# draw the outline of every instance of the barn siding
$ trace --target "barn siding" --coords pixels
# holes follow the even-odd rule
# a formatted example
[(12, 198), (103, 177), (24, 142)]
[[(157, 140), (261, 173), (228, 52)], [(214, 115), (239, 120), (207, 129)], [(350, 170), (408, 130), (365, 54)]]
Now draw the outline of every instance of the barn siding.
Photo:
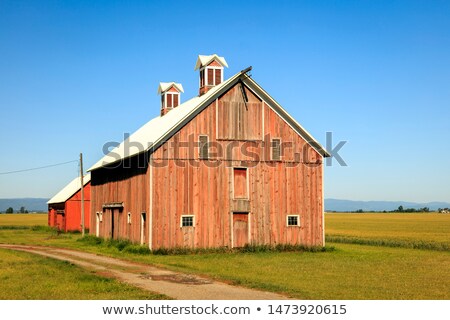
[[(65, 206), (65, 213), (66, 217), (65, 222), (65, 231), (72, 231), (76, 230), (81, 231), (81, 190), (80, 190), (68, 200), (66, 201)], [(91, 196), (90, 187), (90, 182), (84, 188), (84, 198), (85, 224), (85, 228), (88, 229), (90, 228), (90, 194)]]
[[(81, 231), (81, 189), (70, 198), (64, 203), (50, 204), (49, 206), (48, 221), (48, 225), (52, 227), (56, 227), (58, 229), (66, 232), (69, 231)], [(91, 184), (89, 181), (84, 187), (84, 196), (85, 224), (85, 228), (88, 229), (90, 228), (90, 223), (91, 219), (90, 214), (91, 206), (90, 202), (91, 196)], [(63, 210), (65, 214), (57, 214), (57, 210)]]
[[(142, 211), (147, 214), (146, 238), (152, 220), (152, 248), (171, 247), (232, 247), (233, 212), (248, 212), (249, 238), (251, 243), (275, 245), (281, 243), (316, 245), (323, 245), (322, 182), (323, 168), (322, 157), (312, 148), (280, 117), (267, 105), (245, 87), (248, 102), (244, 103), (241, 87), (237, 84), (206, 108), (152, 154), (152, 167), (142, 166), (148, 162), (146, 153), (124, 161), (130, 165), (130, 169), (119, 168), (102, 168), (92, 172), (91, 201), (91, 234), (96, 232), (96, 212), (102, 212), (103, 221), (99, 223), (99, 236), (107, 238), (111, 237), (111, 218), (115, 214), (116, 237), (127, 238), (136, 243), (140, 242), (141, 229), (140, 218)], [(233, 167), (248, 167), (249, 199), (233, 200)], [(271, 138), (280, 138), (282, 143), (290, 141), (293, 145), (284, 151), (281, 161), (271, 161)], [(208, 135), (209, 141), (216, 145), (210, 149), (211, 159), (199, 160), (198, 135)], [(300, 215), (301, 227), (286, 227), (286, 218), (288, 214)], [(195, 227), (180, 227), (181, 215), (195, 215)], [(186, 148), (175, 148), (176, 143), (188, 141), (196, 147), (193, 153)], [(103, 209), (104, 204), (123, 201), (123, 209)], [(255, 155), (262, 161), (252, 162), (250, 153)], [(127, 212), (131, 213), (132, 224), (127, 223)], [(247, 146), (246, 155), (240, 151), (243, 146)], [(217, 148), (222, 149), (223, 154), (216, 156)], [(217, 166), (211, 167), (214, 161), (219, 161)], [(150, 191), (150, 177), (153, 185)], [(150, 192), (152, 200), (150, 213)], [(234, 148), (226, 149), (231, 144)], [(136, 165), (139, 161), (141, 168)]]
[[(148, 189), (149, 181), (145, 154), (126, 160), (120, 164), (131, 168), (125, 169), (120, 167), (112, 168), (103, 168), (92, 172), (91, 185), (91, 223), (90, 234), (96, 234), (97, 212), (102, 214), (102, 222), (99, 222), (99, 236), (105, 238), (112, 238), (110, 237), (129, 239), (134, 242), (140, 243), (141, 227), (141, 215), (144, 211), (148, 215)], [(123, 204), (123, 208), (119, 209), (117, 208), (111, 209), (102, 207), (105, 205), (118, 202)], [(115, 226), (114, 235), (111, 230), (113, 217)], [(131, 224), (128, 223), (128, 212), (131, 212)], [(148, 225), (148, 217), (146, 222)]]
[[(167, 166), (153, 167), (154, 190), (153, 195), (153, 248), (182, 246), (209, 247), (231, 246), (232, 219), (231, 212), (249, 208), (250, 241), (255, 244), (274, 244), (285, 243), (311, 245), (321, 245), (323, 240), (322, 217), (322, 169), (321, 156), (313, 149), (267, 105), (246, 89), (248, 99), (246, 115), (242, 116), (245, 107), (240, 86), (236, 85), (203, 111), (153, 154), (154, 161), (158, 163), (166, 159)], [(193, 144), (198, 141), (198, 135), (208, 134), (209, 141), (221, 146), (223, 151), (231, 143), (236, 147), (222, 156), (220, 166), (213, 168), (207, 166), (208, 160), (199, 160), (197, 148), (191, 155), (185, 148), (176, 153), (173, 144), (179, 141), (189, 141)], [(249, 201), (234, 201), (233, 196), (233, 166), (248, 167), (249, 172)], [(290, 141), (294, 144), (283, 153), (282, 162), (271, 162), (270, 138), (280, 138), (282, 142)], [(196, 218), (194, 230), (179, 227), (182, 214), (194, 214)], [(251, 157), (241, 153), (240, 148), (245, 144), (262, 159), (261, 163), (247, 162)], [(286, 218), (288, 214), (300, 214), (301, 227), (286, 227)], [(238, 123), (240, 119), (244, 119), (244, 123)]]

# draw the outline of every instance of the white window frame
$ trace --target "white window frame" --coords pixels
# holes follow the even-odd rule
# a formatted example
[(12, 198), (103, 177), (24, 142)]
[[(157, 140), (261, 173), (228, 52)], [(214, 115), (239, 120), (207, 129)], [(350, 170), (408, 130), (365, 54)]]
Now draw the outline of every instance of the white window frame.
[[(196, 222), (195, 215), (181, 215), (180, 220), (180, 228), (193, 227), (195, 227)], [(193, 225), (191, 226), (183, 226), (183, 218), (189, 218), (187, 217), (192, 217), (192, 219)]]
[[(300, 215), (287, 215), (286, 218), (286, 226), (289, 227), (299, 227), (301, 226), (300, 219)], [(295, 225), (289, 225), (289, 217), (297, 217), (297, 224)]]
[[(168, 92), (168, 91), (164, 93), (164, 106), (162, 106), (162, 108), (171, 109), (175, 108), (174, 107), (174, 95), (178, 95), (178, 107), (181, 103), (180, 102), (180, 93), (172, 92)], [(172, 97), (170, 98), (172, 102), (172, 107), (169, 108), (167, 103), (168, 95), (169, 95)]]
[(99, 237), (100, 235), (100, 224), (102, 221), (102, 213), (100, 212), (96, 212), (96, 234), (95, 232), (96, 237)]
[[(145, 237), (144, 230), (146, 226), (145, 225), (147, 220), (147, 216), (146, 212), (141, 212), (140, 217), (140, 244), (143, 245), (145, 244), (145, 240), (144, 242)], [(150, 241), (149, 239), (148, 242)]]
[(131, 212), (128, 212), (127, 215), (127, 223), (131, 225), (132, 221), (131, 214)]
[[(232, 178), (232, 189), (233, 199), (236, 200), (248, 200), (250, 199), (250, 195), (249, 176), (249, 168), (247, 167), (235, 166), (237, 167), (232, 167), (232, 174), (231, 172)], [(246, 197), (243, 197), (237, 198), (235, 194), (235, 187), (234, 189), (235, 182), (234, 169), (245, 169), (246, 171)]]
[[(222, 71), (221, 74), (221, 82), (219, 83), (223, 83), (224, 71), (223, 73), (224, 68), (223, 67), (211, 66), (205, 66), (201, 68), (200, 69), (201, 72), (203, 69), (204, 75), (204, 87), (210, 86), (214, 86), (219, 85), (215, 83), (215, 69), (219, 69)], [(207, 69), (214, 69), (213, 76), (213, 84), (211, 85), (208, 84), (208, 74)], [(201, 85), (201, 81), (199, 78), (199, 85)]]

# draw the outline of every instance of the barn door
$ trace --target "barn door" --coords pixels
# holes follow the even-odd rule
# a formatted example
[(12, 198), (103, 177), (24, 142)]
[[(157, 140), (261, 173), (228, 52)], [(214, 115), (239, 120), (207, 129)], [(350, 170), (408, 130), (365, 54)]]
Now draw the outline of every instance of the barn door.
[(120, 231), (120, 211), (117, 209), (112, 209), (110, 210), (111, 214), (111, 238), (114, 239), (118, 239), (120, 236), (119, 229)]
[(248, 219), (249, 215), (248, 213), (240, 212), (235, 212), (237, 213), (233, 213), (233, 236), (232, 240), (233, 244), (233, 247), (242, 247), (249, 243), (249, 223)]

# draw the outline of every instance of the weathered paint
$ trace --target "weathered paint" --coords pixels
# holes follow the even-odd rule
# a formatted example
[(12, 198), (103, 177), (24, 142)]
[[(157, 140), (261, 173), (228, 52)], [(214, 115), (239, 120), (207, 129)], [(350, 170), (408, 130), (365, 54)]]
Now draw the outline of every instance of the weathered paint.
[[(238, 83), (201, 112), (152, 154), (153, 166), (148, 166), (148, 154), (144, 153), (115, 165), (117, 168), (104, 168), (92, 171), (92, 212), (103, 212), (103, 221), (100, 226), (100, 236), (126, 238), (139, 244), (141, 238), (141, 213), (148, 212), (151, 204), (152, 224), (152, 249), (178, 247), (229, 247), (233, 246), (234, 214), (246, 213), (248, 233), (248, 239), (239, 238), (240, 243), (247, 241), (254, 244), (268, 244), (275, 245), (281, 243), (315, 245), (323, 245), (322, 202), (322, 157), (279, 116), (271, 108), (244, 86), (248, 102), (244, 101), (241, 84)], [(283, 150), (280, 162), (271, 160), (271, 141), (274, 137), (291, 144)], [(199, 157), (198, 141), (200, 135), (207, 135), (214, 148), (210, 147), (210, 159), (204, 160)], [(181, 215), (195, 215), (194, 227), (180, 227)], [(247, 190), (243, 190), (243, 174), (235, 181), (234, 172), (236, 168), (247, 168), (246, 182)], [(291, 214), (300, 215), (300, 226), (286, 226), (286, 217)], [(113, 202), (123, 202), (123, 209), (104, 209), (102, 205)], [(188, 142), (194, 149), (194, 153), (187, 148), (176, 149), (180, 142)], [(127, 212), (131, 213), (131, 224), (127, 223)], [(217, 149), (223, 150), (223, 154), (217, 155)], [(114, 221), (114, 233), (112, 233), (112, 221)], [(138, 168), (137, 162), (145, 165)], [(147, 215), (146, 228), (149, 220)]]

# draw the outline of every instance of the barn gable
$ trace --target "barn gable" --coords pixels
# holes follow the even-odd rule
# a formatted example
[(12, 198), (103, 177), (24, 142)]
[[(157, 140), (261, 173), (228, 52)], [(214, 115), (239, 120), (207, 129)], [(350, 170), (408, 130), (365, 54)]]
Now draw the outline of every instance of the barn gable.
[[(75, 178), (46, 203), (48, 203), (48, 225), (64, 231), (74, 231), (76, 230), (81, 231), (81, 185), (80, 178)], [(90, 220), (90, 205), (91, 175), (87, 174), (84, 178), (83, 182), (84, 186), (84, 195), (85, 227), (89, 230)]]
[[(312, 245), (322, 245), (323, 238), (322, 156), (263, 100), (245, 85), (236, 82), (191, 119), (151, 155), (150, 177), (152, 184), (150, 208), (152, 240), (151, 248), (184, 246), (189, 247), (234, 247), (248, 242), (274, 245), (281, 243)], [(274, 138), (290, 144), (290, 148), (281, 154), (278, 160), (273, 160), (271, 143)], [(184, 217), (195, 217), (192, 227), (180, 227)], [(286, 227), (287, 211), (295, 219), (297, 227)], [(209, 145), (204, 156), (200, 144), (204, 136)], [(192, 148), (178, 148), (184, 142), (188, 142)]]
[[(180, 247), (238, 247), (249, 243), (275, 245), (281, 243), (312, 245), (324, 245), (323, 188), (323, 157), (329, 156), (328, 152), (265, 91), (248, 74), (251, 68), (242, 71), (225, 81), (216, 77), (221, 83), (208, 84), (218, 67), (222, 71), (226, 63), (214, 55), (199, 57), (197, 64), (200, 74), (200, 87), (210, 85), (197, 96), (173, 108), (147, 123), (89, 169), (92, 173), (92, 217), (92, 233), (107, 238), (124, 238), (146, 245), (151, 249)], [(163, 84), (159, 92), (181, 92), (172, 84)], [(209, 68), (214, 70), (210, 76)]]
[[(62, 189), (47, 202), (50, 206), (50, 204), (63, 203), (70, 199), (73, 196), (81, 189), (81, 185), (80, 178), (78, 177), (74, 179)], [(89, 183), (90, 183), (91, 178), (91, 174), (88, 173), (83, 179), (84, 186), (85, 186)]]
[[(128, 138), (92, 166), (88, 171), (94, 170), (104, 167), (146, 151), (152, 152), (158, 148), (166, 141), (208, 106), (217, 98), (225, 93), (238, 83), (240, 83), (250, 90), (270, 107), (298, 134), (306, 141), (321, 155), (325, 157), (330, 157), (329, 153), (317, 141), (264, 90), (251, 78), (246, 73), (241, 71), (226, 81), (210, 90), (202, 96), (193, 98), (180, 105), (165, 115), (153, 119), (139, 129)], [(142, 146), (138, 148), (128, 148), (128, 146), (138, 146)], [(243, 105), (245, 108), (245, 101)]]

